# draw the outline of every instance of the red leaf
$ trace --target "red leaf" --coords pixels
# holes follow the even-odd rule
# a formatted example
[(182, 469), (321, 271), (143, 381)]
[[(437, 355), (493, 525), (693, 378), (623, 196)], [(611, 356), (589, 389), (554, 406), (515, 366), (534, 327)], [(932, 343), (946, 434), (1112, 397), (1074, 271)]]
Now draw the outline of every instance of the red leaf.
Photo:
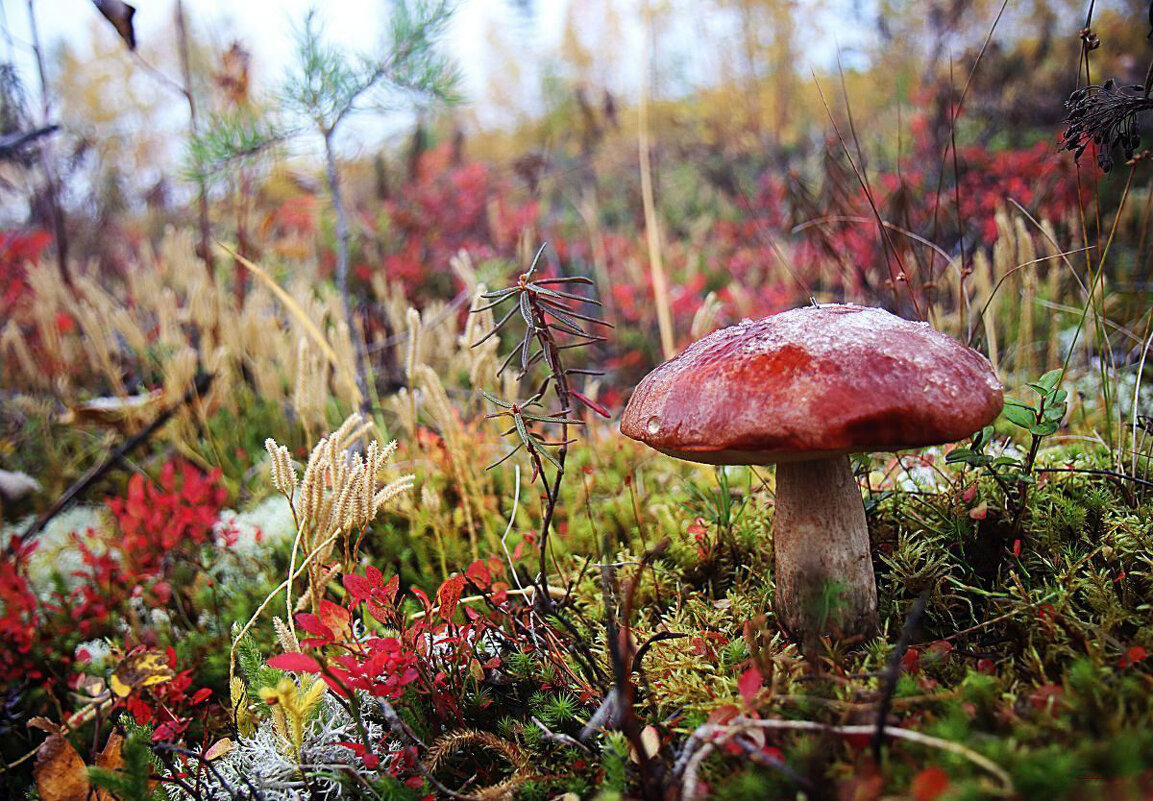
[(610, 418), (611, 414), (607, 408), (576, 391), (570, 389), (570, 394), (583, 404), (598, 414), (606, 418)]
[(368, 598), (372, 590), (372, 585), (366, 578), (356, 574), (345, 574), (342, 578), (342, 582), (351, 597), (359, 601)]
[(427, 595), (421, 590), (419, 588), (413, 587), (411, 590), (412, 594), (420, 601), (424, 609), (426, 616), (431, 614), (431, 603)]
[(913, 779), (910, 790), (916, 801), (932, 801), (944, 793), (949, 787), (948, 775), (939, 767), (934, 766), (924, 769)]
[(324, 624), (335, 631), (345, 629), (349, 624), (351, 617), (349, 610), (344, 607), (326, 599), (321, 599), (318, 610), (318, 616)]
[(754, 665), (750, 665), (741, 676), (738, 681), (738, 689), (742, 697), (747, 704), (752, 704), (758, 692), (761, 688), (763, 684), (763, 677), (758, 668)]
[(385, 599), (388, 603), (393, 603), (399, 590), (399, 575), (394, 575), (385, 586), (384, 584), (382, 591)]
[(942, 660), (948, 657), (954, 649), (951, 643), (946, 640), (939, 640), (929, 645), (926, 651), (926, 656), (931, 656), (937, 660)]
[(290, 652), (271, 657), (267, 661), (267, 665), (281, 670), (299, 672), (320, 673), (321, 669), (319, 662), (312, 657), (298, 652)]
[(302, 629), (315, 637), (323, 639), (332, 642), (335, 638), (334, 634), (331, 629), (322, 622), (316, 614), (304, 612), (296, 614), (296, 623)]
[(1123, 668), (1128, 667), (1137, 662), (1147, 658), (1148, 654), (1145, 648), (1138, 646), (1132, 646), (1126, 652), (1119, 661), (1119, 667)]
[(365, 571), (367, 579), (372, 585), (379, 588), (383, 586), (383, 575), (380, 570), (370, 565), (367, 566)]
[(734, 705), (729, 704), (714, 708), (710, 713), (706, 721), (711, 724), (723, 725), (728, 723), (734, 718), (742, 714), (742, 711)]
[(457, 575), (449, 579), (442, 584), (437, 594), (438, 603), (440, 607), (439, 614), (446, 621), (450, 621), (455, 612), (463, 589), (466, 583), (466, 577)]
[(480, 589), (485, 589), (489, 587), (491, 583), (491, 575), (487, 566), (483, 560), (475, 560), (466, 571), (466, 575), (471, 582)]

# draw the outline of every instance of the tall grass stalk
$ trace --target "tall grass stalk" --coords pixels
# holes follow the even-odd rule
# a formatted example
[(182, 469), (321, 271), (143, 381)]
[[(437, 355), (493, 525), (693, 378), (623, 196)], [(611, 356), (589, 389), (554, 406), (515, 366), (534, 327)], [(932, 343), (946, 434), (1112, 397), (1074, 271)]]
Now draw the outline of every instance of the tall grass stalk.
[(649, 132), (648, 100), (649, 67), (652, 30), (652, 15), (648, 0), (643, 5), (642, 70), (638, 103), (638, 145), (647, 246), (649, 255), (651, 276), (656, 306), (663, 358), (670, 359), (675, 355), (675, 344), (672, 327), (672, 316), (667, 279), (663, 264), (659, 223), (656, 212), (651, 171), (651, 158)]

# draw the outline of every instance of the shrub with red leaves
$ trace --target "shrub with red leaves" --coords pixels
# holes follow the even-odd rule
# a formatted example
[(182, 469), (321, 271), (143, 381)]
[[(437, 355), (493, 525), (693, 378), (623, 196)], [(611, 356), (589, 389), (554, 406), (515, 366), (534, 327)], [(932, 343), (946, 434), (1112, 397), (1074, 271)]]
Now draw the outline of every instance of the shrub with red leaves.
[[(444, 721), (461, 719), (460, 700), (470, 696), (487, 672), (502, 665), (501, 651), (494, 643), (531, 650), (533, 646), (517, 639), (526, 628), (523, 621), (512, 622), (514, 616), (527, 614), (527, 607), (508, 604), (507, 586), (492, 578), (503, 568), (497, 560), (474, 562), (465, 573), (444, 581), (435, 596), (436, 603), (416, 587), (409, 592), (423, 606), (423, 613), (410, 620), (400, 608), (399, 582), (395, 576), (386, 581), (380, 570), (370, 566), (362, 574), (347, 574), (342, 578), (348, 599), (345, 607), (324, 600), (316, 613), (300, 613), (295, 618), (299, 630), (309, 635), (299, 640), (303, 651), (280, 654), (267, 659), (269, 665), (278, 669), (310, 673), (322, 677), (335, 692), (348, 696), (353, 690), (396, 701), (411, 691), (426, 702), (431, 717)], [(353, 638), (351, 621), (368, 616), (389, 631), (388, 636), (368, 635)], [(461, 597), (469, 586), (486, 600), (481, 610)]]
[(0, 308), (11, 309), (24, 297), (28, 290), (26, 268), (29, 263), (36, 263), (41, 259), (44, 251), (52, 241), (51, 234), (41, 229), (33, 229), (0, 231)]
[(42, 675), (39, 670), (29, 668), (26, 661), (37, 635), (37, 600), (29, 585), (25, 570), (27, 560), (35, 548), (35, 543), (20, 545), (15, 535), (9, 546), (10, 554), (0, 560), (0, 641), (5, 644), (0, 650), (0, 682), (5, 683), (22, 678), (36, 679)]
[[(159, 573), (165, 556), (177, 548), (196, 548), (208, 543), (226, 496), (224, 488), (219, 485), (220, 470), (204, 475), (187, 462), (170, 461), (163, 466), (159, 485), (151, 483), (141, 474), (135, 474), (129, 481), (127, 498), (111, 498), (107, 504), (117, 521), (120, 535), (119, 548), (124, 565), (140, 574), (151, 576)], [(177, 482), (177, 470), (181, 478)]]
[[(203, 475), (186, 462), (169, 462), (163, 466), (158, 486), (139, 474), (130, 479), (127, 497), (109, 499), (108, 504), (117, 522), (117, 531), (92, 532), (86, 537), (72, 534), (85, 566), (73, 575), (81, 581), (73, 591), (42, 600), (32, 591), (26, 576), (26, 564), (34, 545), (22, 546), (0, 561), (0, 635), (4, 635), (0, 656), (0, 683), (27, 677), (39, 678), (66, 672), (75, 661), (74, 648), (79, 640), (100, 637), (122, 638), (117, 624), (128, 616), (126, 605), (134, 598), (153, 608), (167, 607), (175, 590), (169, 572), (180, 554), (192, 555), (212, 541), (213, 529), (225, 499), (225, 489), (218, 484), (219, 473)], [(181, 689), (182, 681), (173, 681), (168, 689)], [(55, 682), (48, 677), (44, 684), (51, 689)], [(40, 666), (52, 665), (51, 675)], [(124, 643), (129, 648), (138, 643)]]

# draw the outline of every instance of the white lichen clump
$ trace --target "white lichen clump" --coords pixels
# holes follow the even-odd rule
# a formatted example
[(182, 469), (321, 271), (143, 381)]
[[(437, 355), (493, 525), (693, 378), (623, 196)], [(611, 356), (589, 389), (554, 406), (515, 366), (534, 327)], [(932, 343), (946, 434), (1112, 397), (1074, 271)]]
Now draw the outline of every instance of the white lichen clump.
[[(201, 798), (216, 801), (230, 801), (238, 796), (245, 797), (249, 783), (257, 788), (265, 801), (298, 801), (303, 798), (331, 801), (349, 796), (347, 789), (380, 779), (380, 770), (369, 770), (343, 742), (361, 742), (361, 735), (351, 716), (329, 694), (318, 704), (316, 713), (306, 726), (298, 760), (270, 718), (263, 720), (251, 736), (240, 738), (231, 750), (210, 762), (215, 771), (204, 770), (202, 774)], [(369, 719), (372, 709), (372, 701), (364, 695), (356, 699), (370, 742), (381, 743), (384, 733), (383, 724)], [(174, 801), (190, 801), (191, 796), (176, 783), (164, 782), (169, 796)]]

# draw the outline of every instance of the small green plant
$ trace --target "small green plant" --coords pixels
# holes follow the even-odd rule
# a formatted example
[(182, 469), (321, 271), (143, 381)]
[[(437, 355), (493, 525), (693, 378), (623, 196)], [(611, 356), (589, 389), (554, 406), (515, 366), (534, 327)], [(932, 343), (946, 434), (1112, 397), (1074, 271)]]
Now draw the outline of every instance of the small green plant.
[[(538, 250), (528, 269), (518, 277), (514, 286), (483, 294), (489, 304), (473, 308), (472, 313), (498, 308), (510, 300), (516, 302), (472, 348), (499, 334), (518, 312), (524, 324), (524, 332), (517, 347), (510, 352), (499, 368), (498, 376), (506, 370), (516, 355), (520, 354), (520, 378), (525, 379), (534, 367), (543, 363), (545, 374), (533, 395), (524, 402), (505, 401), (482, 391), (483, 396), (499, 409), (490, 418), (509, 418), (514, 424), (501, 435), (516, 435), (518, 442), (513, 451), (489, 467), (501, 463), (523, 448), (531, 457), (534, 482), (539, 476), (545, 485), (545, 508), (540, 530), (539, 560), (536, 601), (546, 612), (552, 605), (547, 586), (548, 539), (558, 505), (570, 440), (569, 426), (581, 423), (571, 417), (578, 403), (605, 417), (610, 416), (605, 408), (577, 390), (572, 381), (574, 376), (599, 375), (598, 371), (568, 367), (564, 362), (563, 353), (605, 339), (584, 326), (612, 328), (607, 321), (578, 311), (584, 304), (601, 305), (598, 299), (559, 288), (579, 285), (596, 286), (591, 279), (583, 276), (544, 277), (536, 275), (547, 247), (546, 242)], [(534, 414), (525, 410), (543, 406), (546, 395), (551, 390), (560, 408), (548, 414)], [(533, 429), (534, 424), (560, 426), (560, 441), (548, 442), (543, 435)], [(550, 462), (556, 470), (550, 485), (542, 460)]]
[(734, 492), (730, 482), (729, 468), (719, 465), (715, 471), (717, 487), (703, 488), (695, 483), (689, 483), (689, 492), (692, 498), (692, 509), (697, 515), (715, 527), (725, 541), (730, 540), (734, 526), (740, 519), (748, 506), (751, 494), (746, 492), (742, 494)]
[(1028, 488), (1035, 483), (1034, 467), (1043, 439), (1058, 431), (1067, 411), (1067, 392), (1059, 387), (1065, 370), (1058, 368), (1045, 373), (1040, 379), (1027, 385), (1038, 397), (1032, 404), (1012, 398), (1006, 399), (1003, 417), (1029, 434), (1030, 440), (1028, 451), (1023, 458), (1003, 453), (997, 456), (985, 451), (994, 440), (994, 426), (987, 426), (972, 436), (970, 447), (953, 449), (945, 458), (948, 463), (963, 463), (983, 470), (992, 477), (1004, 492), (1008, 504), (1014, 530), (1018, 529), (1027, 507)]

